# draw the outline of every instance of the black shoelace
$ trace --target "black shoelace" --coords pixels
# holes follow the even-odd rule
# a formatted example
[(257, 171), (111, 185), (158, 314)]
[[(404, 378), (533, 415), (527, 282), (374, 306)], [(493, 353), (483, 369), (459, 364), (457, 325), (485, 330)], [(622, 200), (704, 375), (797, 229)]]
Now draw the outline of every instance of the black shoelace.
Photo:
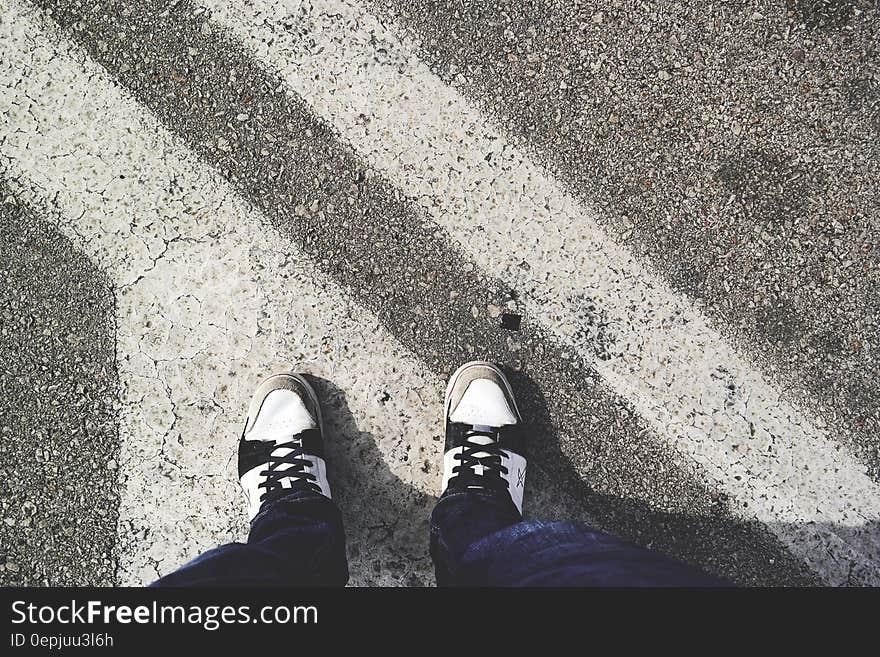
[[(267, 461), (267, 469), (260, 472), (260, 476), (265, 476), (266, 480), (258, 485), (262, 488), (267, 488), (260, 498), (262, 503), (276, 499), (298, 490), (303, 491), (322, 492), (315, 475), (306, 471), (306, 467), (312, 467), (315, 463), (305, 458), (302, 443), (294, 437), (291, 441), (275, 445)], [(276, 455), (276, 451), (283, 448), (293, 450), (282, 456)], [(284, 486), (282, 481), (291, 477), (290, 486)], [(279, 465), (290, 464), (289, 468), (279, 470)]]
[[(454, 466), (452, 470), (454, 476), (450, 481), (456, 488), (474, 486), (487, 489), (498, 490), (507, 490), (508, 484), (501, 476), (508, 474), (508, 469), (501, 462), (507, 457), (502, 450), (498, 437), (498, 431), (486, 431), (471, 429), (466, 432), (462, 451), (454, 455), (454, 459), (460, 461), (459, 465)], [(485, 444), (476, 443), (470, 439), (479, 436), (491, 438), (492, 442)], [(474, 466), (481, 466), (479, 475), (474, 471)]]

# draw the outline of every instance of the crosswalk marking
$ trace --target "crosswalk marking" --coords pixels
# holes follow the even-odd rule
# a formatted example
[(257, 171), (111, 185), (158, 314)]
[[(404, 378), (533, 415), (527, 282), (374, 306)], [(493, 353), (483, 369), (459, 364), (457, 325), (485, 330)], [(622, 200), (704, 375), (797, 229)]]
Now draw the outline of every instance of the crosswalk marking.
[[(0, 12), (0, 111), (7, 127), (0, 150), (0, 161), (20, 197), (44, 206), (53, 198), (61, 214), (53, 217), (78, 246), (106, 271), (117, 286), (117, 351), (120, 381), (121, 497), (119, 528), (120, 584), (146, 583), (218, 542), (244, 536), (244, 519), (232, 456), (251, 388), (270, 369), (300, 367), (334, 382), (344, 390), (357, 427), (334, 437), (350, 455), (338, 461), (363, 459), (364, 447), (357, 434), (371, 435), (392, 472), (347, 470), (350, 477), (369, 477), (433, 495), (439, 483), (438, 401), (443, 389), (368, 313), (353, 306), (336, 286), (317, 275), (309, 259), (280, 237), (215, 174), (174, 141), (160, 124), (115, 86), (103, 70), (78, 51), (42, 31), (35, 11), (15, 0), (9, 0)], [(343, 501), (349, 525), (375, 523), (375, 500), (355, 500), (364, 482), (347, 481), (340, 488), (353, 498)], [(407, 549), (407, 544), (371, 546), (371, 557)], [(422, 552), (423, 533), (405, 528), (412, 537), (412, 551)], [(388, 456), (403, 447), (412, 450), (408, 463)], [(426, 557), (417, 565), (428, 578)], [(391, 381), (395, 395), (381, 395)], [(402, 399), (396, 390), (414, 390)]]
[[(854, 459), (828, 439), (820, 420), (781, 400), (776, 389), (714, 333), (698, 312), (604, 236), (594, 217), (504, 139), (503, 133), (427, 70), (393, 33), (351, 3), (221, 3), (205, 0), (217, 20), (231, 28), (267, 66), (279, 67), (291, 87), (351, 143), (362, 157), (407, 193), (488, 272), (527, 292), (527, 313), (593, 361), (606, 383), (630, 401), (673, 446), (682, 447), (745, 506), (741, 515), (763, 521), (829, 582), (878, 583), (878, 488)], [(242, 385), (221, 391), (226, 376), (254, 377), (283, 353), (299, 353), (318, 374), (335, 365), (351, 369), (343, 380), (357, 417), (375, 414), (364, 372), (380, 379), (371, 351), (360, 365), (343, 351), (381, 328), (372, 315), (355, 325), (350, 317), (364, 314), (317, 276), (305, 257), (263, 224), (263, 217), (236, 197), (219, 175), (199, 163), (142, 108), (115, 88), (102, 70), (76, 50), (56, 45), (25, 15), (36, 16), (17, 0), (0, 14), (3, 37), (0, 83), (5, 88), (0, 108), (10, 128), (0, 147), (1, 163), (19, 184), (18, 194), (41, 203), (53, 198), (63, 212), (57, 221), (119, 284), (121, 375), (128, 392), (123, 411), (124, 450), (146, 450), (125, 455), (126, 495), (142, 495), (136, 503), (124, 501), (120, 537), (136, 556), (124, 577), (141, 581), (235, 530), (204, 524), (204, 518), (237, 517), (222, 505), (233, 495), (215, 491), (235, 479), (216, 462), (195, 460), (208, 441), (187, 442), (192, 433), (220, 427), (224, 436), (235, 436)], [(403, 384), (393, 365), (385, 372), (407, 391), (436, 385), (386, 332), (379, 341), (397, 350), (417, 372)], [(415, 435), (398, 416), (383, 446), (396, 438), (431, 452), (428, 434)], [(581, 310), (585, 299), (593, 300), (610, 328), (602, 340)], [(409, 400), (390, 414), (421, 413), (423, 399)], [(416, 482), (428, 480), (392, 459), (397, 475)], [(288, 273), (305, 289), (293, 291), (278, 282), (277, 272)], [(299, 318), (311, 312), (323, 316), (334, 332)], [(193, 500), (177, 493), (181, 481), (196, 487)], [(217, 285), (234, 271), (240, 287)], [(381, 434), (387, 417), (367, 422)]]
[[(352, 2), (226, 2), (199, 0), (217, 22), (233, 31), (267, 66), (279, 70), (289, 86), (340, 132), (367, 162), (385, 174), (421, 206), (487, 271), (528, 292), (526, 303), (530, 312), (562, 339), (591, 356), (604, 381), (628, 400), (670, 443), (685, 450), (740, 502), (740, 513), (766, 523), (788, 547), (831, 582), (847, 582), (853, 562), (873, 564), (862, 575), (867, 581), (878, 582), (878, 539), (871, 525), (880, 515), (880, 489), (852, 456), (829, 439), (822, 421), (781, 398), (780, 391), (723, 340), (696, 309), (606, 236), (591, 209), (582, 206), (504, 138), (502, 133), (415, 57), (412, 47)], [(607, 314), (613, 342), (601, 345), (600, 354), (589, 338), (596, 333), (581, 312), (585, 300), (591, 300)]]

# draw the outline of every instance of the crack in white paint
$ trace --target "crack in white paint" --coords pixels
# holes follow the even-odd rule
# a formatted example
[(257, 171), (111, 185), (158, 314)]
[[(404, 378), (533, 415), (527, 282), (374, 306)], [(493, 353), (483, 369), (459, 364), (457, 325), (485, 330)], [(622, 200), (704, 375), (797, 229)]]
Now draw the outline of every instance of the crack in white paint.
[[(778, 389), (711, 328), (701, 312), (638, 262), (602, 230), (592, 209), (583, 206), (509, 141), (498, 128), (419, 60), (411, 43), (350, 0), (197, 0), (215, 23), (231, 31), (267, 67), (280, 73), (291, 92), (301, 97), (349, 143), (366, 162), (385, 175), (418, 204), (486, 271), (522, 291), (529, 314), (590, 360), (613, 391), (627, 399), (667, 442), (690, 456), (738, 502), (738, 513), (769, 525), (787, 547), (831, 583), (880, 583), (880, 487), (868, 477), (865, 466), (827, 436), (822, 420), (783, 400)], [(605, 315), (614, 341), (597, 349), (583, 338), (597, 334), (583, 310), (582, 299), (592, 299)]]
[[(374, 522), (382, 510), (356, 501), (372, 478), (401, 479), (406, 485), (433, 495), (440, 481), (439, 402), (443, 387), (367, 312), (351, 303), (295, 246), (279, 235), (216, 174), (177, 142), (158, 121), (118, 88), (83, 52), (44, 30), (38, 11), (12, 0), (0, 7), (0, 115), (6, 128), (0, 151), (0, 162), (17, 196), (58, 210), (50, 218), (114, 283), (117, 293), (117, 356), (120, 381), (120, 504), (117, 552), (119, 584), (146, 583), (221, 542), (243, 538), (246, 529), (233, 456), (249, 396), (259, 379), (275, 369), (299, 368), (328, 379), (345, 391), (358, 426), (327, 438), (340, 443), (327, 449), (358, 457), (373, 439), (386, 464), (357, 481), (336, 482), (349, 497), (349, 529)], [(398, 558), (387, 546), (376, 545), (352, 560), (353, 583), (397, 583), (414, 573), (430, 581), (427, 554), (396, 575), (372, 575), (372, 560)], [(420, 390), (422, 395), (397, 394), (380, 404), (377, 400), (386, 383), (393, 382), (398, 391)], [(405, 441), (412, 458), (395, 458), (393, 452)], [(424, 537), (413, 534), (413, 550), (423, 550)]]
[[(235, 492), (231, 455), (248, 389), (270, 365), (295, 361), (343, 385), (364, 429), (375, 433), (382, 454), (394, 454), (405, 435), (436, 467), (438, 451), (425, 431), (434, 421), (417, 389), (439, 389), (372, 317), (341, 298), (339, 290), (318, 277), (296, 248), (282, 240), (209, 169), (199, 163), (80, 51), (42, 33), (35, 11), (11, 0), (0, 10), (0, 111), (9, 127), (0, 144), (0, 164), (20, 176), (18, 194), (54, 200), (61, 213), (57, 223), (117, 282), (120, 374), (123, 386), (122, 421), (124, 490), (120, 522), (123, 582), (146, 581), (222, 539), (241, 534), (243, 522), (228, 528)], [(496, 128), (421, 65), (408, 46), (352, 5), (333, 3), (333, 19), (316, 3), (302, 5), (307, 19), (299, 37), (275, 33), (278, 18), (296, 3), (230, 5), (239, 15), (213, 14), (235, 29), (263, 60), (279, 65), (291, 85), (369, 161), (415, 199), (490, 272), (529, 292), (529, 311), (576, 348), (589, 355), (580, 337), (591, 334), (575, 304), (586, 295), (608, 312), (617, 342), (606, 360), (595, 361), (600, 373), (675, 445), (682, 446), (760, 519), (830, 582), (878, 582), (877, 532), (859, 534), (850, 546), (842, 529), (878, 519), (878, 490), (851, 456), (835, 447), (802, 412), (781, 402), (776, 391), (710, 330), (698, 313), (604, 237), (589, 215), (505, 140)], [(399, 459), (387, 458), (395, 473), (429, 491), (435, 482), (415, 467), (423, 458)], [(409, 391), (390, 411), (374, 402), (384, 376)], [(166, 182), (176, 170), (184, 188), (170, 193)], [(233, 271), (239, 287), (221, 285)], [(351, 118), (362, 113), (371, 120), (364, 126)], [(521, 257), (530, 263), (528, 274), (518, 267)], [(781, 452), (772, 458), (760, 454), (775, 447)], [(186, 294), (198, 303), (176, 304)], [(387, 52), (375, 51), (374, 35)], [(370, 367), (356, 363), (363, 353)]]

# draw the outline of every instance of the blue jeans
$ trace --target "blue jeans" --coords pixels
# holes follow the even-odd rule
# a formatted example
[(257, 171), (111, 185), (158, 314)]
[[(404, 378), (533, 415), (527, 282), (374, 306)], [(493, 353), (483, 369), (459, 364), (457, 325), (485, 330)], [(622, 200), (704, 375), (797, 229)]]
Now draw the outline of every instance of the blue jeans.
[[(724, 586), (728, 583), (664, 556), (575, 523), (561, 522), (524, 521), (507, 494), (469, 490), (445, 492), (436, 506), (430, 518), (430, 552), (434, 562), (437, 582), (441, 586)], [(267, 505), (253, 520), (247, 543), (232, 543), (213, 549), (154, 582), (152, 586), (344, 586), (349, 577), (341, 515), (334, 502), (320, 494), (298, 492)]]

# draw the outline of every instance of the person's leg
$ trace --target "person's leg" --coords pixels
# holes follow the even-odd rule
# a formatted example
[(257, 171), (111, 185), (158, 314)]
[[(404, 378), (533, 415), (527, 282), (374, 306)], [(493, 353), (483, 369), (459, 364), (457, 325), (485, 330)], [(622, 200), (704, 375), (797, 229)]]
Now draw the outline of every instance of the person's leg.
[(503, 374), (492, 364), (477, 362), (465, 365), (454, 374), (447, 389), (445, 409), (447, 438), (441, 498), (431, 515), (430, 551), (435, 564), (438, 585), (492, 586), (718, 586), (726, 582), (661, 555), (576, 523), (555, 523), (522, 520), (521, 509), (526, 466), (522, 420), (511, 389)]
[(472, 546), (482, 539), (521, 521), (521, 516), (509, 497), (497, 496), (486, 491), (474, 490), (451, 490), (443, 494), (432, 512), (430, 520), (430, 553), (435, 566), (436, 581), (439, 587), (465, 583), (468, 577), (464, 570), (464, 556)]
[(462, 583), (461, 565), (464, 554), (474, 542), (521, 521), (521, 507), (526, 465), (520, 429), (522, 420), (509, 384), (501, 371), (490, 363), (475, 361), (464, 365), (453, 374), (446, 389), (444, 412), (446, 438), (442, 495), (431, 515), (430, 524), (430, 552), (435, 565), (437, 583), (441, 586)]
[(274, 375), (262, 383), (251, 402), (243, 436), (239, 443), (239, 476), (248, 500), (251, 527), (247, 543), (231, 543), (209, 551), (155, 582), (152, 586), (206, 586), (239, 585), (271, 586), (312, 585), (344, 586), (348, 579), (344, 532), (340, 512), (331, 498), (323, 454), (323, 428), (319, 404), (313, 389), (302, 376), (290, 373)]
[(344, 586), (348, 579), (344, 532), (340, 513), (334, 502), (323, 495), (299, 492), (267, 505), (252, 521), (247, 543), (230, 543), (206, 552), (175, 571), (154, 582), (152, 586), (293, 586), (297, 585), (332, 586)]
[(505, 510), (505, 501), (491, 498), (478, 492), (459, 492), (443, 496), (431, 516), (431, 552), (436, 568), (438, 585), (469, 586), (728, 586), (727, 582), (653, 551), (647, 550), (579, 523), (525, 520)]

